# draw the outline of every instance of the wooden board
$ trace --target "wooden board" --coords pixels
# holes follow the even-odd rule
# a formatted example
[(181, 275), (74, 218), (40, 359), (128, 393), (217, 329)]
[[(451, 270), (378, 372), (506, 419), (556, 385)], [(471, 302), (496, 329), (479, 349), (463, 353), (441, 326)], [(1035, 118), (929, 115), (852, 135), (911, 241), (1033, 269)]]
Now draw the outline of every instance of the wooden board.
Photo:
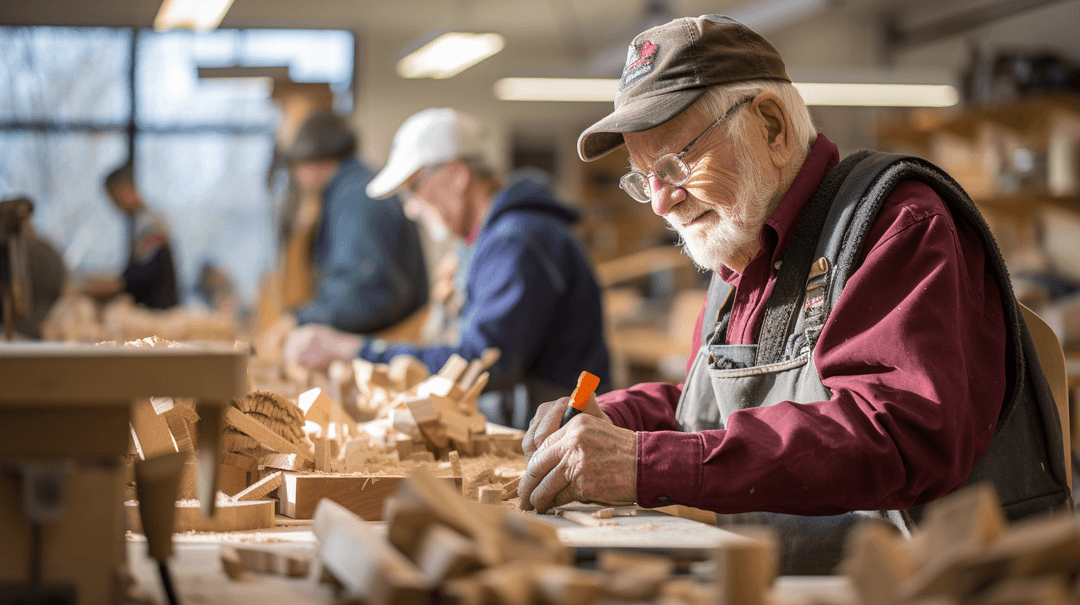
[[(178, 502), (176, 507), (177, 515), (173, 532), (178, 533), (189, 531), (218, 532), (239, 531), (274, 527), (274, 500), (262, 500), (261, 501), (217, 503), (213, 517), (205, 518), (200, 515), (199, 507), (197, 501), (188, 501)], [(128, 529), (133, 532), (140, 533), (142, 529), (137, 502), (127, 501), (125, 505), (127, 515)]]
[(382, 520), (383, 501), (395, 493), (399, 484), (404, 477), (343, 475), (305, 474), (293, 472), (284, 472), (284, 480), (279, 490), (281, 514), (296, 519), (312, 519), (319, 500), (326, 498), (334, 501), (365, 520), (372, 521)]
[(173, 453), (178, 451), (166, 419), (158, 414), (149, 398), (140, 398), (133, 401), (131, 409), (131, 423), (136, 441), (136, 447), (143, 460), (168, 453)]
[(282, 472), (278, 471), (267, 476), (238, 493), (234, 495), (234, 500), (239, 501), (250, 501), (262, 499), (268, 494), (277, 489), (281, 484), (283, 480)]
[[(339, 475), (314, 473), (310, 474), (286, 471), (279, 492), (281, 514), (296, 519), (311, 519), (319, 500), (327, 498), (341, 505), (351, 512), (368, 521), (382, 521), (383, 504), (385, 499), (395, 494), (404, 476)], [(440, 478), (448, 481), (460, 491), (461, 478), (457, 477)]]

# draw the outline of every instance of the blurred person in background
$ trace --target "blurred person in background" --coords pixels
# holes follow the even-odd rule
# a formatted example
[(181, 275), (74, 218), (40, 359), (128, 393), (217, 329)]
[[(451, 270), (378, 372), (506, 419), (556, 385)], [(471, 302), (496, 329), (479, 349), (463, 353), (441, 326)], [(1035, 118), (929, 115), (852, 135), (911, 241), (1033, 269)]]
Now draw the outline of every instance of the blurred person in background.
[(356, 158), (357, 139), (344, 118), (326, 110), (315, 112), (304, 121), (286, 155), (299, 197), (284, 230), (284, 284), (286, 305), (299, 299), (299, 303), (272, 331), (283, 334), (298, 324), (318, 324), (354, 334), (372, 333), (390, 327), (417, 311), (428, 299), (428, 283), (418, 226), (406, 217), (399, 199), (373, 200), (364, 191), (374, 174)]
[(154, 309), (164, 309), (180, 304), (174, 256), (165, 219), (162, 213), (147, 206), (136, 186), (134, 165), (129, 161), (111, 172), (105, 179), (104, 186), (116, 208), (123, 213), (127, 235), (127, 263), (121, 275), (94, 278), (84, 285), (83, 290), (95, 298), (106, 299), (125, 292), (131, 295), (136, 303)]
[[(62, 295), (67, 276), (67, 271), (61, 254), (57, 248), (37, 233), (32, 224), (20, 225), (26, 239), (26, 261), (29, 279), (30, 299), (30, 306), (22, 316), (15, 312), (13, 322), (14, 331), (20, 336), (32, 339), (40, 339), (42, 325), (53, 306)], [(18, 204), (33, 206), (28, 198), (13, 198), (0, 202), (0, 247), (0, 261), (6, 264), (12, 261), (8, 256), (7, 243), (2, 236), (8, 235), (8, 230), (14, 230), (15, 226), (6, 211)], [(5, 281), (11, 278), (8, 266), (0, 266), (0, 288), (10, 287)], [(0, 306), (0, 325), (5, 325), (7, 310)]]
[(382, 199), (404, 189), (435, 211), (448, 229), (468, 243), (457, 269), (464, 296), (460, 312), (459, 340), (450, 345), (419, 347), (345, 334), (314, 325), (296, 330), (286, 339), (285, 358), (310, 368), (321, 368), (335, 359), (359, 357), (374, 362), (385, 362), (403, 353), (420, 359), (434, 373), (455, 353), (470, 361), (490, 348), (498, 348), (502, 355), (491, 369), (487, 392), (480, 397), (479, 408), (491, 422), (525, 428), (539, 403), (570, 393), (583, 369), (598, 375), (603, 383), (609, 382), (609, 355), (604, 339), (600, 292), (590, 261), (571, 226), (581, 215), (557, 199), (547, 176), (537, 170), (522, 170), (503, 178), (490, 165), (495, 145), (486, 127), (473, 117), (449, 108), (427, 109), (409, 118), (396, 132), (387, 165), (366, 188), (369, 196)]

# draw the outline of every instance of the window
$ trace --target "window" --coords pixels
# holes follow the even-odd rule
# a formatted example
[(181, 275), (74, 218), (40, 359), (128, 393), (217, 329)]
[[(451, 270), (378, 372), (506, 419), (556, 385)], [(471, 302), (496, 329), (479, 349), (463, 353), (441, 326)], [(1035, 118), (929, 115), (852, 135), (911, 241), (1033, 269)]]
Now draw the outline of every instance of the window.
[(120, 271), (126, 258), (123, 223), (102, 189), (102, 179), (134, 151), (137, 181), (144, 199), (168, 217), (183, 293), (191, 292), (202, 264), (210, 261), (232, 275), (242, 299), (253, 301), (260, 275), (272, 265), (275, 242), (272, 226), (277, 208), (266, 184), (279, 114), (270, 99), (271, 84), (268, 79), (200, 79), (198, 67), (274, 67), (286, 71), (293, 82), (329, 82), (339, 112), (351, 110), (354, 36), (344, 31), (224, 30), (203, 33), (138, 31), (103, 28), (0, 27), (0, 81), (13, 83), (0, 92), (0, 199), (25, 194), (35, 202), (34, 226), (63, 250), (69, 269), (78, 272)]

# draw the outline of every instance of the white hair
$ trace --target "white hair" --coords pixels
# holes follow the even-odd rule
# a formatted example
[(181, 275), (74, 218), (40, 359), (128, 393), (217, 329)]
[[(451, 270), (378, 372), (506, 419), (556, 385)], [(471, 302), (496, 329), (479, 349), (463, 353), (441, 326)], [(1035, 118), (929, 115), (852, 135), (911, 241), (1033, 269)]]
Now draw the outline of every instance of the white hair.
[[(790, 117), (795, 140), (799, 146), (796, 153), (806, 155), (818, 134), (804, 100), (798, 91), (790, 82), (772, 79), (760, 79), (711, 86), (692, 106), (708, 118), (716, 120), (742, 99), (755, 96), (764, 92), (772, 92), (781, 99)], [(739, 132), (746, 117), (745, 112), (737, 111), (721, 125), (729, 137), (736, 138), (735, 133)]]

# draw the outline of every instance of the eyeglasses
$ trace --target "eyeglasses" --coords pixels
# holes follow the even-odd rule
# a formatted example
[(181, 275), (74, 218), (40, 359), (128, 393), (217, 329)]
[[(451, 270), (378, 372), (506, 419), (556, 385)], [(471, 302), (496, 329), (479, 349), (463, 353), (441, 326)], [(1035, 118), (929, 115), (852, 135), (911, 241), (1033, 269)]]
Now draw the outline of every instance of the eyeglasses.
[(691, 172), (683, 157), (692, 146), (728, 117), (739, 107), (753, 100), (754, 97), (748, 97), (736, 103), (718, 118), (688, 144), (678, 153), (671, 153), (663, 155), (654, 162), (651, 172), (647, 174), (638, 170), (633, 170), (622, 177), (619, 183), (620, 187), (639, 203), (650, 203), (652, 197), (649, 177), (654, 175), (660, 180), (672, 186), (681, 187), (690, 179)]

